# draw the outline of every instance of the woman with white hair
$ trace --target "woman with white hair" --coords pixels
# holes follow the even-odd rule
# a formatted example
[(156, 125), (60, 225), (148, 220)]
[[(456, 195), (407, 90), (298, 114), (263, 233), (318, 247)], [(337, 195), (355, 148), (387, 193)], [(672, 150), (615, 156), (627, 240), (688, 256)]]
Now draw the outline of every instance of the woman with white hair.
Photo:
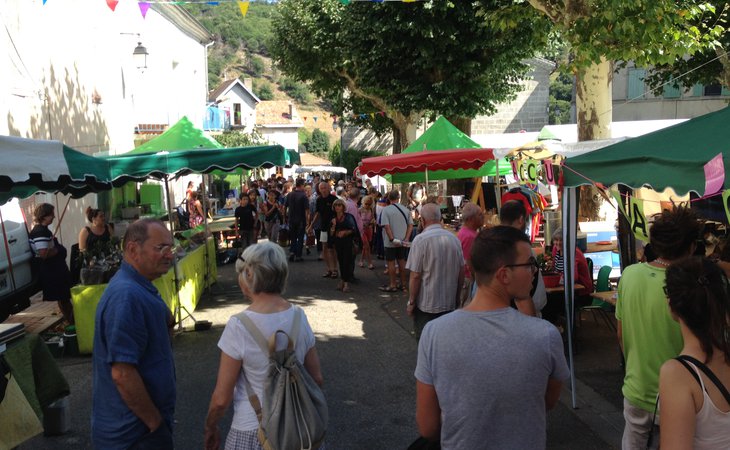
[[(261, 449), (257, 436), (259, 422), (247, 396), (245, 380), (260, 399), (264, 399), (263, 390), (269, 367), (269, 355), (263, 352), (236, 315), (229, 319), (218, 344), (221, 354), (217, 383), (212, 396), (205, 424), (205, 449), (216, 449), (220, 448), (220, 435), (218, 423), (233, 401), (234, 411), (232, 423), (225, 445), (225, 449)], [(251, 305), (243, 312), (267, 338), (279, 330), (290, 332), (293, 328), (295, 320), (301, 320), (298, 336), (290, 336), (295, 342), (295, 353), (315, 382), (321, 385), (323, 381), (313, 333), (304, 313), (282, 297), (288, 277), (288, 264), (285, 252), (279, 245), (272, 242), (262, 242), (246, 248), (235, 264), (239, 285), (244, 295), (251, 300)], [(277, 334), (277, 348), (286, 347), (285, 336)]]

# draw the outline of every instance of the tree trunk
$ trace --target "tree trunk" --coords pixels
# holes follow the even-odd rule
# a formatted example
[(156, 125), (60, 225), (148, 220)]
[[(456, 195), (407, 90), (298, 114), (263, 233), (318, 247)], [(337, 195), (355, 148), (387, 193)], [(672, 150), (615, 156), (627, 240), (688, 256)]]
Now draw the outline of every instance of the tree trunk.
[(612, 63), (602, 58), (600, 63), (579, 70), (576, 79), (576, 102), (578, 133), (578, 140), (582, 141), (611, 138), (612, 106)]
[[(576, 78), (576, 104), (578, 128), (578, 140), (582, 141), (611, 138), (612, 106), (612, 63), (603, 58), (601, 62), (580, 70)], [(600, 220), (599, 215), (601, 200), (594, 186), (583, 186), (581, 190), (581, 200), (579, 206), (579, 216), (591, 221)]]
[(471, 136), (471, 127), (472, 119), (468, 118), (456, 117), (448, 117), (447, 120), (457, 128), (468, 136)]
[(391, 117), (393, 124), (393, 154), (398, 154), (416, 139), (416, 135), (417, 125), (422, 116), (420, 113), (412, 113), (408, 116), (398, 113), (394, 113)]

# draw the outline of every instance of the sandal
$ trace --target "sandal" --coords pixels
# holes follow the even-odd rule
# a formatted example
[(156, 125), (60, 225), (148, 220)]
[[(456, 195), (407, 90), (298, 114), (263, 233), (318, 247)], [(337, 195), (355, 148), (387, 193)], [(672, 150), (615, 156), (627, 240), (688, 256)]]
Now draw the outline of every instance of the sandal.
[(373, 270), (375, 269), (375, 266), (373, 264), (369, 264), (368, 269)]
[(337, 270), (330, 272), (330, 278), (335, 279), (339, 278), (339, 275)]
[(360, 261), (358, 265), (360, 268), (364, 268), (364, 262)]
[(399, 290), (395, 287), (393, 287), (385, 285), (386, 286), (380, 286), (379, 289), (381, 291), (391, 293), (397, 292)]
[(344, 293), (350, 292), (350, 289), (346, 282), (345, 285), (342, 287), (341, 291)]
[(331, 278), (332, 271), (331, 273), (331, 271), (327, 271), (326, 273), (321, 276), (324, 278)]

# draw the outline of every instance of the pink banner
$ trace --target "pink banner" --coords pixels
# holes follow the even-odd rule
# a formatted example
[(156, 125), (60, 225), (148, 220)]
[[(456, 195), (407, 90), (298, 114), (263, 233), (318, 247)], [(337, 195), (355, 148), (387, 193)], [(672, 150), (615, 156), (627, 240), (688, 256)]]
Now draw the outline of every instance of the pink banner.
[(150, 7), (150, 3), (146, 2), (140, 2), (138, 3), (142, 17), (146, 19), (146, 15), (148, 10)]
[(725, 178), (723, 156), (721, 152), (704, 166), (705, 178), (705, 190), (704, 194), (705, 196), (717, 193), (722, 189)]

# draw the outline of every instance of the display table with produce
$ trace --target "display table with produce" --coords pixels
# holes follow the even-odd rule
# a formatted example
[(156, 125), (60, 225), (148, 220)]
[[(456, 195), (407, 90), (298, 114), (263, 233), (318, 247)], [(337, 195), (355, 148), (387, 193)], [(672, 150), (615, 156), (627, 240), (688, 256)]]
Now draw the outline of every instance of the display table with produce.
[[(179, 305), (191, 313), (195, 310), (205, 288), (209, 285), (215, 283), (217, 277), (216, 254), (216, 247), (214, 239), (208, 237), (207, 241), (208, 253), (208, 266), (206, 271), (206, 248), (202, 245), (190, 251), (183, 257), (176, 261), (179, 290), (179, 295), (176, 295), (175, 272), (172, 268), (164, 275), (153, 282), (163, 299), (174, 314)], [(92, 353), (93, 344), (96, 309), (107, 284), (97, 285), (76, 285), (71, 291), (79, 351), (82, 355)]]

